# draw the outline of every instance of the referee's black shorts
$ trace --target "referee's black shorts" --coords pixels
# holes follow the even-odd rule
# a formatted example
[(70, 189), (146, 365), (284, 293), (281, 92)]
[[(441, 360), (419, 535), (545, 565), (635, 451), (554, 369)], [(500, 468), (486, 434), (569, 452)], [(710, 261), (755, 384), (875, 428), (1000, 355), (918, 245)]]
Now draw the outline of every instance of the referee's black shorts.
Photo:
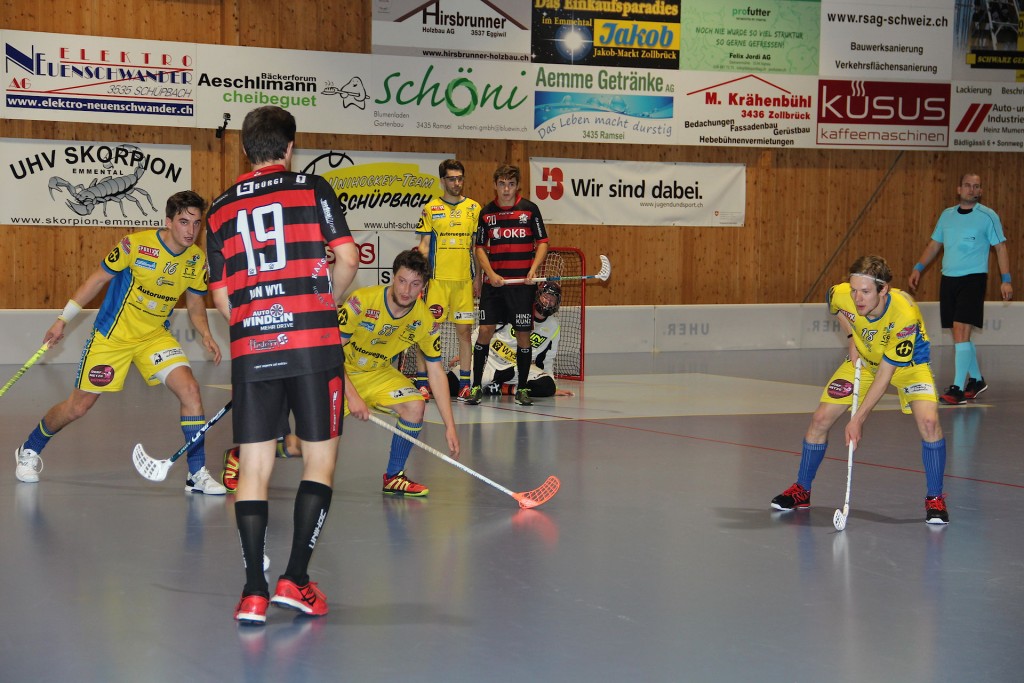
[(988, 277), (987, 273), (978, 273), (964, 276), (952, 277), (942, 275), (940, 283), (940, 315), (942, 328), (952, 328), (954, 322), (968, 324), (978, 328), (983, 327), (984, 319), (984, 304)]

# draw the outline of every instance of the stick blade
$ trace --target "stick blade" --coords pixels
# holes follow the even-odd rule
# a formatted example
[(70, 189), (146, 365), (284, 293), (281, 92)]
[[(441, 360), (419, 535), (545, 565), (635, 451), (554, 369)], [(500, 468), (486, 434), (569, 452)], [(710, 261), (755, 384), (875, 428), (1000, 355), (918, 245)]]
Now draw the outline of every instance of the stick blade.
[(151, 481), (157, 482), (165, 480), (169, 469), (172, 464), (170, 460), (158, 461), (149, 456), (145, 451), (141, 443), (137, 443), (133, 450), (132, 457), (134, 466), (140, 475)]
[(599, 273), (597, 274), (597, 278), (603, 281), (607, 281), (609, 279), (611, 272), (611, 267), (610, 260), (604, 255), (599, 255), (601, 266)]
[(843, 514), (842, 510), (836, 509), (834, 513), (833, 520), (834, 527), (838, 531), (844, 531), (846, 527), (847, 520), (847, 516)]
[(514, 498), (518, 501), (521, 508), (527, 509), (537, 507), (543, 504), (552, 498), (558, 491), (560, 487), (560, 482), (558, 478), (552, 475), (539, 487), (533, 490), (514, 494)]

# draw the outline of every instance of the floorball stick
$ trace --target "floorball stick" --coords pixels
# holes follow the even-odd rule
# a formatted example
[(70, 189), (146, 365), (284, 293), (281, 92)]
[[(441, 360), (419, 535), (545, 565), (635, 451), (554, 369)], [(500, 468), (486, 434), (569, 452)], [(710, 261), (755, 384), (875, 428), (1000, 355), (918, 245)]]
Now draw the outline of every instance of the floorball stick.
[(48, 343), (44, 343), (33, 355), (14, 375), (0, 390), (0, 396), (4, 395), (25, 373), (32, 366), (39, 360), (49, 347)]
[[(850, 500), (853, 462), (855, 443), (851, 441), (848, 451), (848, 472), (845, 498), (845, 502), (842, 510), (836, 509), (834, 513), (833, 521), (836, 531), (842, 531), (845, 529), (850, 509)], [(861, 359), (858, 357), (855, 367), (853, 395), (853, 402), (851, 414), (851, 419), (856, 414), (858, 407), (860, 376), (861, 378)]]
[(375, 424), (395, 434), (463, 471), (477, 478), (502, 492), (514, 498), (519, 504), (521, 508), (534, 508), (550, 500), (559, 490), (560, 482), (556, 476), (550, 476), (539, 488), (526, 492), (514, 492), (506, 488), (451, 458), (438, 450), (402, 431), (396, 427), (371, 414), (368, 419)]
[(603, 281), (607, 281), (611, 273), (611, 265), (609, 259), (604, 255), (600, 255), (601, 268), (598, 273), (593, 275), (571, 276), (556, 276), (536, 277), (531, 279), (525, 278), (519, 278), (505, 279), (503, 284), (533, 284), (543, 282), (555, 282), (581, 280), (596, 279)]
[(174, 454), (170, 458), (163, 460), (157, 460), (148, 455), (141, 443), (136, 444), (133, 450), (132, 457), (134, 465), (140, 475), (151, 481), (158, 482), (164, 480), (172, 464), (203, 438), (208, 429), (218, 422), (232, 408), (232, 402), (230, 401), (204, 424), (192, 438)]

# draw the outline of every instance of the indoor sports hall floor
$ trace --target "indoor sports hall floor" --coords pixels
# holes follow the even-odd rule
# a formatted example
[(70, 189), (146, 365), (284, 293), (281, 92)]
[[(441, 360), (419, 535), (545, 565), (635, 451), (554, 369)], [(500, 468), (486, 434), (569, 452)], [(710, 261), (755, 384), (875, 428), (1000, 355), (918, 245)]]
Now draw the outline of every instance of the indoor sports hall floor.
[[(871, 418), (855, 464), (851, 515), (845, 533), (836, 533), (831, 520), (846, 491), (846, 452), (839, 429), (817, 479), (811, 511), (773, 513), (768, 502), (795, 479), (800, 441), (820, 391), (842, 351), (728, 352), (588, 357), (587, 378), (574, 398), (538, 400), (533, 408), (516, 407), (507, 396), (455, 409), (466, 465), (517, 492), (534, 488), (553, 473), (563, 482), (559, 495), (537, 511), (520, 510), (513, 499), (424, 452), (414, 452), (408, 472), (432, 488), (428, 499), (395, 499), (379, 493), (390, 434), (371, 424), (346, 420), (333, 505), (310, 570), (329, 598), (331, 613), (317, 621), (272, 608), (265, 628), (238, 627), (231, 618), (243, 581), (231, 498), (184, 494), (182, 462), (161, 485), (146, 482), (133, 471), (129, 453), (139, 440), (154, 457), (168, 457), (181, 445), (176, 402), (165, 389), (146, 389), (136, 376), (122, 395), (101, 399), (90, 415), (51, 441), (39, 485), (17, 483), (11, 454), (49, 405), (67, 395), (74, 370), (72, 365), (36, 365), (0, 401), (7, 466), (0, 467), (3, 616), (0, 628), (0, 682), (57, 681), (767, 681), (1020, 681), (1024, 667), (1024, 457), (1024, 365), (1019, 347), (981, 347), (981, 361), (991, 388), (976, 405), (940, 409), (949, 449), (946, 486), (952, 523), (944, 529), (923, 524), (924, 479), (914, 421), (898, 412), (893, 394)], [(291, 504), (301, 462), (278, 460), (271, 496), (271, 581), (284, 568), (291, 530)], [(208, 415), (227, 402), (228, 367), (198, 363)], [(226, 420), (209, 431), (207, 446), (216, 474), (231, 432)], [(949, 383), (953, 354), (944, 346), (935, 362), (939, 382)], [(421, 438), (443, 448), (443, 430), (429, 423)], [(18, 368), (0, 365), (4, 381)]]

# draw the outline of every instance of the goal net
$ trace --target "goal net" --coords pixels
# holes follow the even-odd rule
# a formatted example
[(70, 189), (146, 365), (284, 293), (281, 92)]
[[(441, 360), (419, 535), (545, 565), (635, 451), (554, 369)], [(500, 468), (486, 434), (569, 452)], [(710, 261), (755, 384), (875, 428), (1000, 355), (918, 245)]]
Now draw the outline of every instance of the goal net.
[[(556, 377), (571, 380), (582, 380), (584, 375), (585, 283), (584, 279), (559, 282), (562, 292), (560, 307), (556, 315), (560, 324), (559, 347), (553, 370)], [(539, 277), (579, 277), (585, 275), (585, 261), (582, 253), (579, 249), (564, 247), (550, 247), (538, 274)], [(445, 321), (441, 325), (442, 361), (446, 372), (449, 368), (449, 362), (460, 354), (454, 323)], [(414, 351), (410, 350), (399, 359), (399, 369), (409, 377), (417, 375)]]

